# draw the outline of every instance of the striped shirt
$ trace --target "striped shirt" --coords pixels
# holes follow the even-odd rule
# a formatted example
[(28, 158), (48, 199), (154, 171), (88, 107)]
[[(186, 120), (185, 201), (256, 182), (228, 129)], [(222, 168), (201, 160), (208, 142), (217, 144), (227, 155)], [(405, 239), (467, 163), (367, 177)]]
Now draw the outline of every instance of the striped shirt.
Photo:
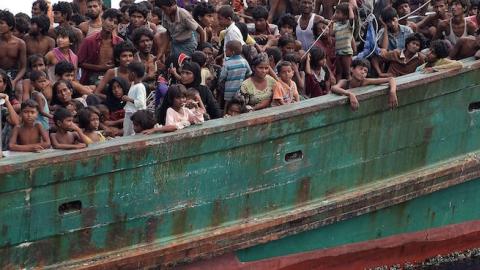
[(230, 101), (233, 96), (239, 91), (242, 83), (246, 78), (252, 74), (250, 67), (247, 61), (239, 55), (235, 55), (230, 57), (226, 60), (221, 72), (219, 79), (221, 81), (225, 80), (224, 101)]
[(353, 50), (351, 44), (351, 43), (353, 36), (353, 28), (350, 22), (350, 20), (348, 20), (344, 23), (337, 22), (334, 24), (335, 42), (335, 50), (337, 55), (353, 55)]

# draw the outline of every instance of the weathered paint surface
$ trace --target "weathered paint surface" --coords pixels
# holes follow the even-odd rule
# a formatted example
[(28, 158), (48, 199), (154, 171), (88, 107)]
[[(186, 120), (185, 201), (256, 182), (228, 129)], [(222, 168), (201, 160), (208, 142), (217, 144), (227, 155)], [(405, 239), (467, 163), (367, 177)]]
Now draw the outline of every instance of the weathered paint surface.
[[(80, 151), (35, 154), (0, 160), (0, 268), (45, 266), (70, 260), (64, 267), (93, 266), (103, 258), (116, 257), (119, 261), (116, 267), (150, 266), (156, 264), (168, 264), (218, 254), (239, 248), (243, 248), (328, 224), (338, 219), (347, 219), (403, 201), (387, 202), (396, 186), (390, 186), (390, 193), (378, 194), (378, 201), (368, 201), (367, 195), (381, 190), (396, 176), (429, 166), (433, 168), (446, 159), (480, 150), (480, 111), (468, 109), (469, 105), (480, 100), (478, 80), (480, 72), (472, 63), (459, 74), (443, 73), (406, 77), (399, 81), (400, 107), (394, 111), (388, 110), (385, 87), (358, 89), (361, 106), (359, 112), (351, 112), (345, 104), (345, 98), (331, 95), (296, 104), (249, 114), (233, 119), (211, 121), (203, 125), (173, 134), (128, 138)], [(324, 200), (344, 196), (347, 202), (363, 189), (365, 198), (361, 203), (380, 202), (380, 206), (366, 205), (345, 216), (341, 200), (331, 205), (327, 214), (315, 213)], [(410, 199), (406, 194), (418, 192), (418, 196), (435, 190), (435, 168), (423, 186), (415, 186), (411, 193), (404, 186), (398, 198)], [(477, 177), (463, 178), (445, 172), (445, 186), (439, 185), (436, 190), (454, 185), (456, 179), (467, 181)], [(311, 223), (303, 216), (292, 217), (287, 214), (296, 209), (310, 214)], [(302, 151), (301, 159), (285, 161), (286, 154)], [(411, 183), (415, 178), (397, 179), (399, 187), (404, 183)], [(159, 255), (148, 261), (148, 252), (156, 249)], [(131, 257), (122, 261), (117, 252), (124, 252)], [(474, 161), (463, 160), (453, 171)], [(471, 165), (473, 175), (478, 170), (476, 164)]]

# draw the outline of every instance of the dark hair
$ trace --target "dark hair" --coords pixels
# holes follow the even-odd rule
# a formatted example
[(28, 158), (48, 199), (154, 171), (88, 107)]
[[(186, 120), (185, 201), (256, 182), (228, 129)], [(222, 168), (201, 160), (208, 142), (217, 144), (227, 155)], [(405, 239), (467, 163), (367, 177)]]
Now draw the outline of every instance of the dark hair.
[(34, 70), (36, 71), (31, 71), (30, 74), (29, 78), (31, 82), (34, 82), (43, 77), (47, 78), (47, 74), (45, 72), (41, 71), (40, 71)]
[(242, 52), (242, 44), (237, 40), (230, 40), (230, 41), (226, 43), (225, 48), (231, 50), (234, 54), (235, 55), (240, 55)]
[(217, 10), (217, 14), (225, 18), (230, 18), (232, 21), (234, 18), (234, 11), (232, 7), (228, 5), (223, 5)]
[(106, 93), (106, 97), (105, 104), (111, 112), (114, 112), (123, 109), (125, 102), (118, 98), (114, 96), (113, 91), (113, 86), (115, 82), (119, 84), (119, 86), (123, 89), (123, 93), (127, 95), (129, 88), (129, 82), (123, 78), (121, 77), (114, 77), (109, 81), (108, 86)]
[(59, 105), (63, 106), (64, 104), (61, 103), (57, 96), (57, 89), (61, 83), (65, 84), (72, 94), (73, 96), (73, 88), (72, 84), (68, 81), (61, 79), (54, 83), (54, 84), (52, 87), (52, 99), (51, 104), (54, 105)]
[(134, 45), (138, 46), (140, 40), (142, 36), (145, 36), (152, 40), (154, 39), (154, 36), (151, 30), (146, 28), (147, 27), (140, 27), (136, 29), (135, 29), (132, 34), (132, 40), (134, 44)]
[(263, 53), (261, 53), (252, 59), (252, 64), (251, 62), (252, 67), (255, 67), (261, 64), (265, 63), (269, 64), (269, 62), (267, 54)]
[(342, 2), (338, 4), (336, 8), (336, 11), (341, 13), (342, 14), (346, 16), (348, 16), (349, 12), (349, 3), (347, 2)]
[(243, 113), (247, 112), (245, 99), (242, 95), (236, 94), (227, 102), (227, 103), (225, 107), (225, 113), (228, 112), (229, 108), (234, 105), (239, 105), (241, 108), (241, 113)]
[(278, 27), (280, 28), (283, 26), (287, 25), (294, 29), (295, 29), (297, 25), (297, 21), (296, 21), (294, 16), (289, 13), (282, 15), (279, 19), (277, 23)]
[(277, 63), (282, 59), (282, 54), (281, 50), (277, 47), (269, 47), (271, 48), (267, 48), (265, 51), (269, 57), (273, 57), (274, 62)]
[(65, 73), (74, 72), (75, 70), (75, 69), (74, 65), (69, 62), (65, 61), (61, 61), (55, 65), (54, 71), (55, 75), (59, 76), (60, 77), (64, 75)]
[(467, 0), (452, 0), (451, 5), (455, 4), (453, 3), (458, 3), (464, 8), (464, 12), (466, 12), (470, 6), (470, 2)]
[(52, 9), (53, 11), (57, 11), (64, 15), (66, 20), (68, 21), (70, 20), (73, 13), (72, 5), (68, 2), (62, 1), (53, 5)]
[(54, 113), (53, 118), (55, 125), (57, 122), (58, 121), (63, 122), (66, 118), (71, 117), (73, 117), (72, 113), (67, 109), (62, 107), (60, 107), (56, 109)]
[(10, 31), (11, 30), (15, 29), (15, 20), (14, 16), (10, 11), (6, 10), (0, 10), (0, 20), (4, 21), (10, 27)]
[(78, 13), (74, 14), (73, 14), (71, 18), (71, 21), (75, 23), (76, 26), (77, 24), (77, 26), (86, 21), (86, 18), (80, 14), (76, 14)]
[(134, 4), (129, 7), (128, 12), (129, 16), (130, 16), (134, 13), (140, 13), (145, 18), (147, 18), (149, 11), (145, 6), (146, 5), (138, 4)]
[(292, 63), (298, 63), (296, 64), (300, 63), (300, 57), (295, 53), (288, 53), (284, 55), (283, 58), (284, 61), (288, 61)]
[(96, 2), (101, 6), (102, 6), (103, 9), (103, 0), (86, 0), (87, 4), (89, 2)]
[(97, 108), (90, 106), (87, 107), (79, 111), (77, 115), (78, 119), (78, 123), (80, 128), (82, 128), (86, 131), (92, 131), (91, 127), (90, 118), (92, 114), (97, 114), (99, 117), (100, 119), (101, 114), (99, 110)]
[(106, 10), (105, 10), (102, 15), (102, 19), (104, 20), (108, 18), (113, 19), (117, 19), (117, 20), (119, 23), (123, 16), (120, 11), (116, 9), (111, 8)]
[(449, 53), (449, 51), (448, 46), (446, 42), (442, 40), (435, 40), (431, 42), (430, 47), (431, 50), (439, 59), (448, 57)]
[(31, 18), (28, 14), (21, 12), (20, 12), (14, 15), (14, 17), (15, 19), (20, 18), (22, 18), (28, 21), (29, 23), (31, 19)]
[(254, 8), (253, 8), (252, 12), (252, 16), (254, 20), (258, 20), (263, 19), (267, 20), (269, 15), (269, 13), (267, 9), (263, 6), (258, 6)]
[(285, 47), (286, 46), (291, 43), (294, 43), (295, 45), (295, 39), (290, 35), (282, 35), (278, 40), (278, 47), (281, 48)]
[(407, 45), (411, 42), (414, 41), (418, 41), (420, 45), (419, 51), (420, 49), (420, 51), (424, 49), (425, 43), (426, 38), (425, 37), (422, 33), (417, 32), (417, 33), (410, 34), (405, 40), (405, 45)]
[(162, 10), (158, 7), (154, 7), (151, 13), (152, 13), (152, 16), (155, 15), (159, 18), (162, 18)]
[(136, 53), (136, 49), (134, 45), (129, 41), (123, 41), (116, 45), (115, 46), (113, 52), (115, 63), (118, 64), (120, 56), (123, 52), (132, 52), (132, 54), (134, 54)]
[(389, 6), (385, 8), (384, 8), (381, 14), (381, 16), (382, 20), (386, 23), (393, 21), (397, 16), (398, 19), (398, 14), (396, 10), (393, 7)]
[(287, 61), (284, 60), (284, 61), (279, 62), (277, 66), (277, 72), (280, 73), (282, 69), (282, 67), (292, 67), (293, 69), (293, 66), (291, 62)]
[(203, 67), (205, 65), (207, 58), (204, 52), (200, 51), (195, 51), (192, 53), (191, 60), (192, 61), (196, 63), (201, 67)]
[(22, 111), (26, 108), (28, 107), (33, 108), (34, 108), (38, 111), (39, 110), (39, 106), (37, 102), (35, 100), (31, 99), (26, 99), (28, 100), (23, 101), (21, 105), (21, 111)]
[(186, 70), (189, 71), (193, 73), (194, 78), (193, 82), (188, 85), (185, 86), (187, 87), (194, 87), (194, 88), (198, 87), (201, 83), (201, 68), (196, 62), (188, 61), (182, 65), (182, 70)]
[(393, 0), (392, 7), (396, 10), (398, 10), (399, 7), (404, 4), (409, 4), (409, 1), (407, 0), (395, 0), (394, 2)]
[(150, 129), (154, 127), (156, 123), (153, 113), (147, 110), (137, 110), (130, 118), (130, 120), (134, 123), (140, 126), (141, 126), (142, 130), (145, 130)]
[(142, 5), (149, 11), (147, 12), (151, 12), (153, 9), (153, 5), (148, 1), (144, 1), (140, 2), (137, 4)]
[(240, 31), (242, 35), (243, 41), (246, 41), (248, 37), (249, 33), (247, 24), (246, 24), (242, 22), (239, 22), (235, 23), (235, 24)]
[(212, 14), (215, 13), (215, 9), (213, 5), (209, 3), (203, 2), (199, 2), (201, 3), (196, 4), (192, 12), (192, 15), (194, 19), (198, 22), (200, 21), (200, 17), (203, 17), (208, 14)]
[(208, 48), (213, 49), (213, 45), (211, 43), (207, 42), (202, 42), (204, 43), (200, 43), (197, 48), (197, 50), (203, 51), (203, 49)]
[(47, 14), (48, 10), (48, 3), (44, 0), (36, 0), (36, 1), (32, 3), (32, 7), (38, 4), (38, 6), (41, 12), (44, 12), (42, 13)]
[(359, 66), (362, 67), (364, 67), (368, 69), (369, 71), (370, 69), (370, 62), (368, 60), (364, 59), (356, 59), (354, 60), (353, 60), (351, 64), (351, 68), (353, 68), (353, 69)]
[(29, 32), (30, 26), (30, 21), (24, 17), (15, 17), (15, 29), (19, 32), (23, 34), (25, 34)]
[(131, 62), (127, 67), (128, 71), (133, 73), (139, 78), (143, 78), (143, 77), (145, 74), (145, 68), (143, 63), (139, 62)]
[(155, 5), (161, 8), (163, 6), (170, 7), (174, 5), (176, 5), (176, 0), (155, 0)]
[(315, 48), (314, 46), (310, 52), (310, 64), (312, 68), (312, 69), (316, 69), (320, 68), (319, 63), (319, 61), (325, 59), (326, 57), (325, 51), (321, 48), (317, 47)]
[(47, 35), (50, 27), (50, 21), (48, 17), (47, 16), (42, 14), (42, 15), (37, 16), (32, 18), (30, 24), (35, 24), (38, 26), (39, 30), (42, 35)]
[(5, 85), (6, 85), (4, 93), (9, 96), (10, 100), (11, 99), (15, 98), (15, 95), (11, 80), (6, 71), (0, 68), (0, 78), (1, 76)]
[(60, 26), (54, 29), (57, 37), (68, 37), (71, 45), (77, 43), (77, 37), (75, 33), (73, 31), (71, 27), (66, 27)]
[(161, 106), (157, 109), (156, 114), (157, 122), (162, 125), (165, 125), (166, 112), (168, 108), (172, 107), (174, 99), (180, 97), (186, 97), (186, 91), (187, 91), (185, 86), (180, 84), (174, 84), (169, 87), (166, 96), (163, 100)]
[(325, 22), (323, 21), (317, 21), (319, 22), (314, 22), (313, 26), (312, 27), (312, 31), (314, 35), (314, 38), (317, 38), (323, 31), (322, 29), (321, 31), (320, 24), (325, 24)]
[(33, 54), (29, 56), (27, 60), (27, 70), (31, 70), (34, 62), (41, 59), (44, 63), (45, 65), (47, 61), (45, 57), (39, 54)]

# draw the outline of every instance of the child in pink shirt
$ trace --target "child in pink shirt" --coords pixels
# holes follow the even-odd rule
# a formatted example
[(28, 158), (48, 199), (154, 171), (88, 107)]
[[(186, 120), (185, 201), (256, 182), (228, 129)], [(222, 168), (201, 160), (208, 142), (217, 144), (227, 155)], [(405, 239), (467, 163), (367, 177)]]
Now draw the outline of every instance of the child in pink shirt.
[(166, 102), (169, 102), (169, 107), (166, 112), (165, 125), (175, 125), (179, 129), (190, 126), (192, 124), (198, 124), (204, 122), (203, 114), (205, 110), (204, 106), (199, 96), (196, 100), (189, 100), (187, 103), (187, 91), (185, 86), (177, 84), (169, 87), (167, 94), (167, 98)]

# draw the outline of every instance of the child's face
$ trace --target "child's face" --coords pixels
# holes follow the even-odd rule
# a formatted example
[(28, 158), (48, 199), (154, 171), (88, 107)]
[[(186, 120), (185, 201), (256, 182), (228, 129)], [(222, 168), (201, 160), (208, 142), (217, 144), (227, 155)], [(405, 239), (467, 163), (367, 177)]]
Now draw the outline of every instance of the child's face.
[(213, 63), (214, 58), (214, 54), (213, 49), (209, 48), (205, 48), (202, 50), (205, 54), (207, 58), (207, 59), (206, 63), (208, 64)]
[(132, 52), (130, 51), (125, 51), (120, 54), (119, 62), (120, 66), (126, 67), (129, 64), (133, 61), (133, 57), (134, 57)]
[(37, 118), (38, 114), (38, 112), (37, 108), (33, 107), (26, 107), (21, 111), (22, 121), (26, 124), (28, 124), (33, 125)]
[(280, 71), (279, 75), (282, 81), (286, 82), (290, 82), (294, 75), (294, 72), (291, 66), (283, 66)]
[(112, 86), (112, 92), (113, 96), (119, 99), (124, 95), (123, 89), (118, 82), (114, 82)]
[(89, 119), (91, 127), (94, 130), (98, 130), (100, 122), (99, 114), (98, 116), (96, 113), (92, 113), (90, 116), (90, 119)]
[(71, 72), (67, 72), (62, 75), (60, 79), (68, 81), (70, 81), (70, 82), (74, 80), (74, 73), (73, 71)]
[(184, 106), (186, 102), (186, 98), (185, 96), (182, 96), (174, 98), (173, 103), (173, 107), (176, 108), (180, 108)]
[(407, 49), (410, 53), (414, 53), (414, 54), (418, 52), (420, 49), (420, 42), (416, 40), (414, 40), (410, 42), (407, 45)]
[(46, 89), (49, 83), (49, 82), (46, 77), (39, 77), (34, 83), (33, 81), (33, 85), (36, 89), (41, 90), (42, 90)]
[(292, 42), (285, 45), (285, 46), (281, 48), (282, 52), (283, 55), (287, 55), (286, 54), (295, 52), (295, 44), (296, 43)]
[(206, 16), (200, 17), (200, 23), (201, 23), (203, 27), (211, 27), (213, 25), (214, 19), (214, 13), (210, 13), (206, 14), (204, 15)]
[(352, 76), (353, 77), (357, 80), (362, 81), (367, 77), (368, 72), (368, 68), (366, 67), (361, 66), (357, 66), (351, 70)]
[(57, 46), (57, 47), (61, 48), (65, 48), (70, 46), (70, 40), (68, 36), (67, 37), (63, 36), (59, 36), (56, 38)]
[(218, 14), (217, 17), (218, 22), (220, 26), (225, 28), (226, 27), (230, 26), (231, 22), (232, 21), (228, 18), (226, 18)]
[(67, 105), (66, 108), (73, 116), (76, 116), (77, 114), (76, 109), (74, 105), (70, 103), (70, 104)]
[(228, 109), (227, 112), (228, 115), (233, 116), (240, 115), (241, 113), (241, 106), (238, 104), (231, 104)]
[(282, 26), (281, 25), (279, 31), (280, 35), (283, 35), (288, 34), (292, 35), (294, 30), (290, 25), (286, 24)]
[(338, 10), (336, 10), (334, 14), (334, 19), (337, 21), (345, 21), (348, 17), (347, 15), (342, 12)]
[(255, 28), (258, 32), (262, 32), (266, 31), (267, 27), (267, 22), (264, 18), (260, 18), (260, 19), (255, 20)]
[(188, 70), (182, 70), (180, 76), (181, 74), (181, 80), (182, 84), (187, 85), (193, 83), (194, 79), (194, 73)]
[(57, 126), (62, 129), (68, 131), (72, 131), (73, 129), (73, 117), (68, 117), (61, 121), (57, 121)]
[(65, 83), (59, 83), (57, 87), (55, 93), (56, 94), (58, 99), (61, 103), (65, 104), (71, 101), (72, 97), (72, 93), (71, 91)]
[(231, 57), (234, 53), (232, 52), (234, 51), (228, 48), (225, 50), (225, 53), (226, 57)]
[(36, 61), (32, 63), (31, 69), (35, 71), (46, 71), (46, 67), (43, 59), (40, 59), (36, 60)]

